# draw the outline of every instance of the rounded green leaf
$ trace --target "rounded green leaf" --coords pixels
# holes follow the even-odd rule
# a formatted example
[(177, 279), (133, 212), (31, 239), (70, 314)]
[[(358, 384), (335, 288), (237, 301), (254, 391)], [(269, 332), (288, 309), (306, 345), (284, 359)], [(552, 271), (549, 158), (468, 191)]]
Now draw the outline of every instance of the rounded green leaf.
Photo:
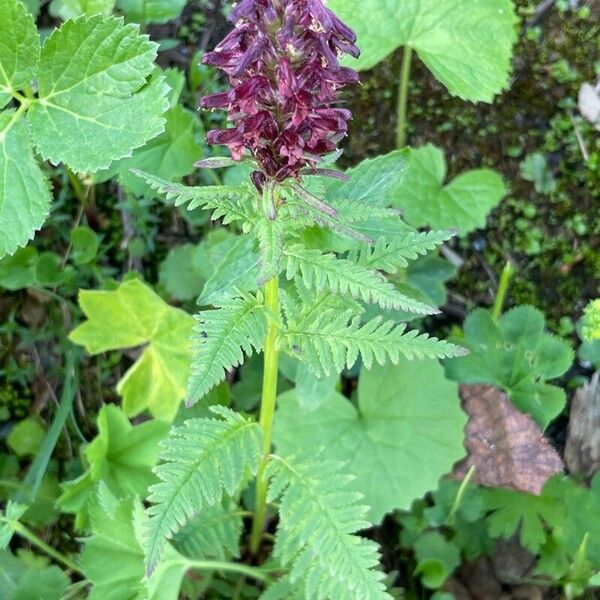
[(348, 60), (349, 65), (362, 70), (371, 68), (400, 46), (410, 46), (452, 94), (467, 100), (491, 102), (494, 96), (507, 87), (513, 45), (517, 38), (517, 17), (511, 0), (364, 0), (358, 3), (354, 0), (331, 0), (328, 5), (355, 30), (358, 36), (358, 45), (362, 53), (358, 61)]
[(12, 451), (18, 456), (34, 456), (41, 444), (45, 431), (38, 417), (28, 417), (15, 425), (8, 436), (7, 442)]
[(369, 519), (378, 523), (387, 512), (396, 509), (407, 509), (412, 501), (437, 486), (438, 480), (464, 455), (463, 434), (466, 418), (460, 407), (456, 384), (445, 379), (440, 364), (434, 360), (409, 361), (403, 358), (398, 366), (386, 368), (378, 367), (361, 373), (358, 391), (358, 409), (340, 393), (334, 392), (321, 404), (309, 412), (304, 411), (295, 391), (287, 392), (280, 396), (274, 435), (277, 453), (287, 454), (322, 447), (326, 458), (348, 462), (347, 471), (355, 477), (350, 487), (364, 495), (364, 503), (370, 506)]
[(99, 15), (89, 18), (82, 17), (65, 23), (61, 28), (54, 31), (46, 41), (41, 52), (39, 84), (39, 99), (31, 105), (28, 115), (33, 139), (40, 154), (54, 163), (65, 162), (75, 171), (93, 172), (106, 167), (114, 160), (130, 156), (132, 151), (163, 131), (164, 123), (163, 113), (168, 109), (168, 89), (162, 75), (151, 76), (155, 69), (154, 62), (157, 46), (134, 25), (126, 25), (119, 19)]
[(403, 210), (406, 221), (415, 227), (428, 226), (439, 229), (456, 228), (463, 235), (485, 225), (487, 216), (506, 194), (506, 188), (502, 177), (491, 169), (481, 169), (465, 172), (447, 184), (444, 183), (446, 175), (446, 164), (443, 151), (431, 144), (411, 151), (410, 167), (406, 176), (396, 188), (393, 202), (394, 206)]
[(109, 16), (114, 8), (115, 4), (115, 0), (52, 0), (50, 7), (50, 12), (53, 16), (58, 17), (64, 20), (72, 19), (85, 14), (90, 15), (101, 14), (105, 16)]
[(33, 18), (20, 0), (0, 0), (0, 109), (7, 105), (12, 96), (12, 92), (21, 90), (30, 85), (36, 75), (40, 52), (40, 45), (39, 36)]
[(99, 246), (99, 240), (95, 232), (88, 227), (84, 226), (79, 226), (71, 231), (71, 241), (72, 249), (71, 254), (74, 262), (78, 265), (86, 264), (92, 261), (96, 256)]
[(176, 18), (180, 15), (188, 0), (117, 0), (117, 7), (126, 14), (131, 21), (150, 23), (164, 23)]
[(0, 257), (13, 253), (20, 247), (25, 245), (33, 236), (34, 232), (42, 226), (50, 210), (51, 197), (48, 184), (33, 154), (28, 133), (18, 112), (12, 111), (0, 112), (0, 171), (3, 175), (0, 179)]

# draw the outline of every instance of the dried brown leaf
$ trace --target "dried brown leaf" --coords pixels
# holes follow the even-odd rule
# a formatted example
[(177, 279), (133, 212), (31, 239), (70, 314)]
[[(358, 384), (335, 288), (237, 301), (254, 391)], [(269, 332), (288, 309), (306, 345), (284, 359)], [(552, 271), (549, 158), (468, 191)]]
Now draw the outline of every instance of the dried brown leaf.
[(501, 390), (487, 385), (463, 385), (460, 392), (464, 409), (470, 417), (466, 430), (466, 444), (469, 456), (455, 467), (452, 476), (462, 480), (472, 466), (476, 468), (472, 481), (487, 486), (504, 487), (535, 494), (539, 494), (544, 483), (553, 475), (563, 470), (564, 466), (559, 456), (546, 439), (538, 426), (532, 418), (516, 409)]

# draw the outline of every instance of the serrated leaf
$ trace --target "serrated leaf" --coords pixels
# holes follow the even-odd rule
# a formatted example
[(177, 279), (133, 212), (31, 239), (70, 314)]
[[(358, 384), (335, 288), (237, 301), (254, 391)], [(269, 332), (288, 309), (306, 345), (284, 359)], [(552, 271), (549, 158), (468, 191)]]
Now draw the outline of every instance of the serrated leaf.
[(150, 517), (147, 548), (147, 571), (151, 574), (157, 565), (167, 541), (204, 508), (220, 504), (225, 493), (230, 497), (234, 495), (247, 477), (256, 473), (262, 452), (262, 431), (259, 425), (224, 407), (216, 406), (211, 409), (219, 418), (200, 418), (187, 420), (183, 425), (172, 430), (171, 434), (164, 444), (161, 455), (162, 463), (154, 470), (161, 481), (151, 487), (149, 501), (154, 504), (147, 510)]
[(32, 103), (28, 116), (33, 139), (40, 154), (54, 163), (65, 162), (76, 172), (94, 172), (108, 166), (111, 161), (129, 156), (133, 150), (162, 132), (165, 122), (163, 115), (168, 107), (168, 89), (161, 74), (153, 75), (157, 46), (139, 33), (139, 28), (134, 25), (123, 25), (122, 20), (99, 15), (88, 18), (82, 17), (65, 23), (51, 34), (42, 47), (38, 82), (39, 99)]
[(382, 366), (389, 362), (396, 365), (403, 359), (442, 358), (465, 355), (464, 349), (413, 330), (407, 331), (406, 325), (384, 320), (381, 315), (361, 324), (361, 318), (352, 311), (342, 312), (322, 309), (311, 318), (304, 318), (300, 323), (290, 323), (284, 334), (284, 338), (291, 353), (306, 364), (318, 377), (327, 376), (338, 373), (344, 369), (350, 369), (360, 357), (368, 370), (376, 363)]
[[(358, 504), (361, 497), (347, 488), (351, 478), (345, 472), (343, 463), (325, 460), (321, 457), (309, 460), (298, 458), (291, 460), (275, 456), (268, 465), (266, 475), (269, 480), (268, 501), (280, 500), (279, 511), (279, 523), (276, 534), (274, 556), (291, 569), (287, 577), (292, 584), (301, 583), (304, 589), (304, 598), (342, 598), (350, 600), (391, 600), (382, 581), (384, 574), (376, 569), (379, 561), (376, 543), (353, 534), (369, 525), (364, 517), (368, 507)], [(266, 598), (278, 597), (273, 593), (267, 593)]]
[(402, 309), (419, 314), (437, 314), (438, 310), (403, 294), (399, 291), (388, 281), (376, 271), (363, 267), (345, 259), (340, 259), (330, 253), (324, 254), (317, 250), (308, 249), (300, 245), (294, 245), (284, 250), (285, 258), (285, 271), (288, 281), (297, 278), (307, 287), (319, 292), (326, 290), (334, 294), (348, 295), (368, 303), (378, 304), (382, 308)]
[(252, 225), (256, 222), (255, 202), (258, 196), (244, 186), (215, 186), (193, 187), (170, 182), (159, 177), (134, 169), (133, 173), (146, 181), (151, 188), (169, 201), (173, 201), (176, 207), (187, 203), (190, 211), (198, 208), (213, 210), (212, 219), (215, 220), (223, 218), (223, 225), (236, 221), (242, 221), (245, 227)]
[(257, 223), (256, 233), (259, 241), (260, 269), (258, 284), (262, 285), (270, 279), (279, 275), (283, 256), (285, 226), (281, 219), (272, 220), (265, 218), (261, 218)]
[(460, 175), (445, 186), (446, 166), (443, 151), (431, 144), (412, 150), (409, 172), (401, 184), (396, 189), (393, 205), (402, 210), (406, 221), (415, 227), (428, 226), (441, 229), (448, 228), (455, 228), (463, 235), (485, 225), (487, 216), (491, 209), (495, 207), (506, 194), (506, 188), (501, 176), (494, 171), (487, 169), (472, 170)]
[(178, 17), (181, 13), (186, 4), (187, 0), (117, 0), (117, 6), (122, 11), (133, 21), (137, 22), (152, 23), (164, 23)]
[(433, 360), (411, 362), (402, 359), (397, 367), (376, 367), (360, 375), (358, 393), (358, 408), (336, 391), (325, 402), (310, 412), (303, 412), (294, 392), (287, 392), (280, 397), (275, 421), (274, 438), (277, 452), (285, 454), (307, 448), (324, 447), (324, 457), (349, 462), (344, 471), (356, 477), (349, 488), (364, 494), (364, 502), (371, 507), (367, 517), (377, 524), (386, 513), (396, 508), (407, 509), (415, 498), (436, 487), (440, 477), (451, 469), (453, 464), (464, 455), (463, 434), (466, 416), (461, 410), (456, 385), (446, 380), (438, 362)]
[(328, 6), (356, 31), (362, 56), (356, 61), (348, 59), (348, 64), (360, 70), (371, 68), (400, 46), (408, 46), (413, 49), (438, 79), (455, 95), (467, 100), (491, 102), (494, 96), (507, 87), (513, 46), (517, 38), (517, 20), (513, 3), (508, 0), (446, 0), (442, 4), (437, 0), (364, 0), (358, 8), (354, 0), (331, 0)]
[(181, 310), (169, 306), (147, 286), (137, 279), (121, 284), (116, 291), (80, 291), (80, 305), (89, 320), (71, 332), (70, 337), (72, 341), (85, 347), (89, 353), (96, 354), (109, 350), (123, 349), (147, 344), (141, 356), (118, 383), (117, 389), (123, 397), (124, 410), (131, 417), (147, 409), (156, 417), (172, 420), (186, 394), (187, 381), (190, 371), (191, 354), (189, 341), (194, 323), (194, 318)]
[(90, 15), (101, 14), (106, 17), (111, 14), (115, 6), (115, 0), (52, 0), (49, 10), (50, 14), (63, 20), (73, 19), (83, 15)]
[(0, 186), (0, 257), (14, 253), (18, 248), (27, 244), (34, 234), (43, 224), (49, 212), (51, 199), (49, 185), (34, 156), (27, 128), (21, 119), (20, 114), (12, 110), (0, 112)]
[(120, 498), (112, 493), (102, 482), (91, 507), (90, 516), (92, 535), (85, 540), (80, 560), (81, 566), (86, 577), (94, 585), (88, 600), (137, 600), (143, 596), (144, 556), (135, 534), (134, 521), (134, 513), (143, 511), (141, 503), (132, 497)]
[(250, 356), (253, 351), (261, 351), (267, 331), (267, 321), (263, 305), (254, 296), (241, 297), (218, 302), (214, 310), (201, 311), (197, 316), (198, 323), (194, 329), (192, 341), (192, 366), (188, 384), (187, 406), (191, 406), (224, 379), (227, 371), (242, 364), (245, 355)]
[(564, 342), (544, 332), (544, 316), (531, 306), (521, 306), (504, 314), (496, 323), (487, 311), (479, 309), (468, 315), (464, 327), (465, 335), (464, 344), (472, 351), (469, 356), (459, 361), (452, 359), (445, 362), (446, 372), (451, 379), (465, 383), (489, 383), (504, 389), (515, 406), (519, 409), (531, 415), (543, 429), (563, 409), (565, 402), (565, 392), (557, 387), (546, 384), (545, 380), (561, 376), (570, 366), (574, 357), (570, 347)]
[(565, 507), (560, 499), (546, 493), (536, 495), (498, 488), (499, 489), (482, 489), (482, 493), (486, 509), (493, 512), (487, 517), (488, 534), (494, 538), (500, 537), (509, 539), (519, 530), (520, 543), (534, 553), (538, 552), (547, 538), (546, 523), (557, 527), (562, 525), (566, 515)]
[(142, 169), (167, 180), (178, 180), (184, 176), (190, 174), (194, 169), (193, 165), (200, 155), (201, 151), (193, 132), (199, 125), (196, 115), (178, 105), (165, 113), (166, 122), (164, 132), (143, 146), (134, 151), (132, 156), (112, 163), (108, 170), (100, 174), (101, 181), (117, 176), (124, 186), (135, 194), (141, 196), (149, 193), (150, 187), (138, 177), (131, 172), (132, 168)]
[(40, 50), (40, 39), (33, 19), (20, 0), (0, 0), (0, 50), (0, 110), (10, 101), (13, 92), (22, 90), (26, 87), (30, 86), (37, 72)]

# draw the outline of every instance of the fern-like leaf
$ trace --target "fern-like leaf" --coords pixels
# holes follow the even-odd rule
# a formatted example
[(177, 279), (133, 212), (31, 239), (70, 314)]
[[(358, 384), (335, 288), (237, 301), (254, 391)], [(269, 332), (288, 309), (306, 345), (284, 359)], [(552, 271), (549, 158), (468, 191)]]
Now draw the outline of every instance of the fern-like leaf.
[(440, 359), (465, 355), (467, 351), (463, 348), (413, 330), (407, 331), (406, 325), (376, 317), (364, 323), (350, 311), (344, 313), (328, 310), (313, 313), (296, 326), (293, 322), (285, 333), (286, 344), (293, 354), (306, 363), (318, 377), (338, 373), (345, 368), (353, 367), (360, 355), (366, 368), (370, 369), (375, 361), (382, 366), (388, 361), (398, 365), (401, 355), (409, 359), (420, 358), (436, 358)]
[(228, 224), (235, 221), (242, 221), (246, 228), (255, 223), (257, 216), (256, 203), (256, 195), (246, 186), (208, 186), (194, 187), (181, 185), (149, 174), (134, 168), (132, 172), (145, 180), (148, 185), (159, 194), (179, 206), (188, 203), (188, 211), (200, 208), (214, 211), (211, 216), (212, 220), (223, 218), (223, 223)]
[(258, 424), (225, 407), (215, 406), (210, 409), (221, 418), (201, 418), (188, 420), (182, 426), (174, 428), (169, 437), (164, 441), (161, 456), (162, 463), (154, 469), (160, 481), (150, 487), (149, 501), (153, 504), (148, 510), (149, 517), (148, 546), (146, 556), (148, 573), (152, 572), (158, 563), (166, 542), (170, 538), (206, 507), (211, 507), (221, 503), (224, 491), (230, 496), (236, 494), (243, 483), (251, 476), (256, 474), (262, 451), (262, 431)]
[(191, 406), (222, 381), (229, 370), (240, 365), (244, 359), (244, 353), (249, 356), (254, 350), (261, 351), (267, 329), (267, 322), (263, 304), (256, 298), (249, 294), (242, 297), (222, 302), (213, 310), (201, 311), (197, 316), (198, 323), (195, 327), (192, 342), (192, 358), (191, 373), (188, 383), (188, 394), (187, 405)]
[(367, 508), (359, 505), (360, 494), (344, 490), (352, 477), (344, 473), (343, 465), (336, 462), (317, 460), (292, 462), (274, 456), (267, 467), (267, 476), (270, 480), (269, 501), (280, 500), (278, 525), (274, 555), (285, 566), (290, 568), (288, 576), (290, 583), (303, 582), (305, 599), (384, 600), (391, 599), (382, 582), (385, 574), (375, 569), (379, 562), (377, 545), (373, 542), (352, 534), (371, 525), (365, 518)]
[(425, 255), (453, 237), (454, 233), (450, 231), (436, 231), (424, 232), (412, 231), (403, 236), (399, 236), (389, 243), (384, 238), (380, 238), (374, 247), (367, 247), (359, 251), (353, 252), (351, 256), (358, 264), (367, 268), (380, 270), (394, 275), (399, 269), (407, 268), (409, 261)]
[(272, 220), (263, 217), (256, 222), (256, 232), (259, 242), (260, 264), (259, 285), (263, 285), (266, 281), (280, 274), (283, 255), (285, 227), (283, 219), (276, 219)]
[(437, 309), (407, 296), (400, 292), (377, 271), (371, 270), (344, 259), (339, 259), (333, 254), (324, 254), (317, 250), (307, 249), (300, 245), (295, 245), (283, 251), (286, 257), (286, 274), (288, 281), (300, 274), (303, 284), (319, 292), (327, 290), (335, 294), (349, 294), (368, 303), (375, 303), (385, 309), (400, 309), (419, 314), (426, 315), (440, 313)]
[(223, 560), (239, 556), (239, 541), (243, 525), (240, 509), (233, 501), (228, 501), (225, 506), (221, 504), (204, 508), (198, 515), (173, 537), (173, 546), (185, 555), (195, 559), (213, 558)]

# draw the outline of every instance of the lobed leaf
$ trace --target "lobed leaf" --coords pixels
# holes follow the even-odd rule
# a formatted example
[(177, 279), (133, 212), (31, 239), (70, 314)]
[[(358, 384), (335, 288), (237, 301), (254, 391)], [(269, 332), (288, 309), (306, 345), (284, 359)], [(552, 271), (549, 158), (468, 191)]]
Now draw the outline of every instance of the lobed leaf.
[(353, 476), (349, 489), (363, 494), (365, 503), (371, 507), (366, 516), (373, 523), (379, 523), (385, 514), (395, 509), (408, 509), (412, 502), (437, 486), (440, 476), (450, 471), (454, 463), (464, 456), (463, 437), (466, 416), (461, 409), (456, 385), (445, 378), (441, 367), (436, 360), (409, 361), (403, 358), (396, 367), (377, 367), (360, 373), (357, 406), (336, 391), (332, 392), (325, 401), (310, 411), (303, 409), (295, 390), (280, 395), (274, 429), (274, 441), (277, 452), (286, 454), (323, 446), (323, 458), (347, 463), (343, 472)]
[(382, 366), (388, 361), (397, 365), (403, 356), (410, 360), (417, 358), (445, 358), (465, 355), (464, 349), (413, 330), (406, 331), (406, 325), (384, 320), (380, 315), (364, 323), (352, 311), (344, 312), (322, 310), (313, 315), (313, 319), (305, 319), (297, 325), (292, 323), (285, 333), (286, 343), (292, 354), (307, 364), (317, 376), (336, 374), (346, 368), (351, 368), (357, 361), (360, 356), (366, 368), (370, 369), (375, 361)]
[(333, 254), (323, 254), (317, 250), (307, 249), (300, 245), (295, 245), (285, 249), (285, 258), (286, 276), (289, 281), (299, 275), (304, 285), (319, 292), (327, 290), (335, 294), (349, 294), (368, 303), (374, 303), (385, 309), (401, 309), (420, 314), (435, 314), (439, 312), (437, 309), (415, 300), (401, 293), (389, 282), (377, 272), (366, 268), (344, 259), (339, 259)]
[(224, 407), (216, 406), (211, 409), (220, 418), (201, 418), (188, 420), (183, 425), (172, 430), (170, 437), (165, 441), (161, 458), (163, 462), (154, 470), (161, 481), (151, 487), (149, 501), (154, 504), (147, 510), (150, 517), (147, 554), (146, 553), (147, 572), (152, 574), (161, 556), (165, 543), (204, 508), (218, 505), (222, 500), (224, 490), (230, 497), (235, 494), (248, 477), (256, 473), (262, 453), (262, 433), (259, 425)]
[[(304, 590), (303, 597), (307, 600), (314, 598), (338, 598), (361, 600), (391, 599), (383, 583), (384, 574), (376, 569), (379, 561), (376, 543), (353, 534), (369, 525), (364, 518), (367, 508), (358, 504), (360, 495), (347, 490), (350, 477), (346, 475), (340, 463), (324, 460), (288, 460), (275, 456), (268, 465), (266, 475), (270, 479), (269, 501), (280, 500), (278, 525), (274, 551), (274, 556), (291, 569), (287, 577), (291, 584), (302, 583)], [(274, 593), (267, 593), (267, 598), (278, 598)]]
[(261, 351), (267, 329), (267, 321), (263, 305), (254, 297), (249, 295), (244, 297), (221, 301), (214, 310), (201, 311), (197, 316), (197, 323), (192, 340), (192, 364), (191, 373), (188, 383), (188, 394), (187, 405), (191, 406), (224, 379), (227, 371), (241, 364), (244, 359), (244, 353), (251, 355), (253, 351)]
[(124, 399), (123, 409), (129, 416), (137, 415), (147, 408), (156, 417), (172, 420), (177, 412), (180, 402), (185, 398), (187, 381), (190, 371), (191, 356), (189, 340), (194, 324), (193, 317), (181, 310), (168, 305), (143, 282), (135, 279), (121, 284), (116, 291), (80, 291), (79, 303), (88, 320), (71, 332), (70, 340), (83, 346), (92, 354), (147, 344), (140, 357), (125, 374), (118, 384), (117, 389)]

